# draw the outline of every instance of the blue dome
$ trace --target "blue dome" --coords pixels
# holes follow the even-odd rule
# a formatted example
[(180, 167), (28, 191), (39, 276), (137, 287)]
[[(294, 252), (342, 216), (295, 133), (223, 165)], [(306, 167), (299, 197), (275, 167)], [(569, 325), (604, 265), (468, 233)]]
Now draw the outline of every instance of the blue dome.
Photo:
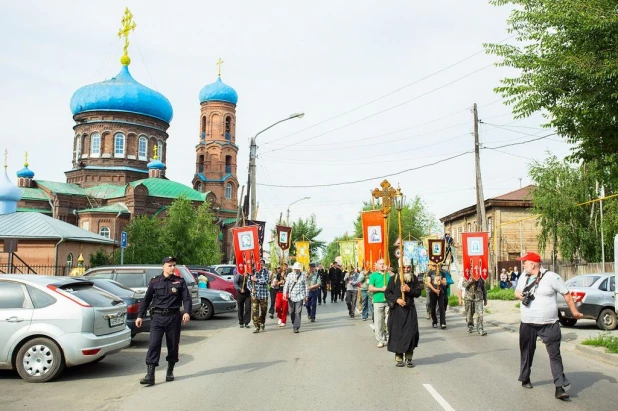
[(238, 95), (236, 91), (231, 87), (222, 82), (221, 78), (218, 78), (215, 82), (207, 85), (202, 88), (199, 94), (200, 103), (211, 101), (218, 101), (227, 102), (236, 105), (238, 100)]
[(154, 159), (147, 164), (147, 168), (149, 169), (153, 169), (164, 170), (165, 168), (165, 164), (159, 160), (158, 159)]
[(17, 202), (21, 199), (22, 193), (20, 189), (11, 182), (5, 169), (4, 175), (0, 177), (0, 214), (8, 214), (16, 212), (17, 206)]
[(34, 177), (35, 173), (26, 166), (23, 167), (25, 168), (23, 168), (16, 173), (17, 177), (20, 178), (27, 178), (31, 179)]
[(115, 111), (135, 113), (153, 117), (164, 121), (169, 124), (173, 116), (173, 109), (168, 99), (160, 93), (137, 82), (129, 73), (128, 66), (124, 65), (118, 75), (109, 80), (84, 86), (77, 90), (73, 95), (70, 102), (70, 107), (73, 115), (90, 111)]

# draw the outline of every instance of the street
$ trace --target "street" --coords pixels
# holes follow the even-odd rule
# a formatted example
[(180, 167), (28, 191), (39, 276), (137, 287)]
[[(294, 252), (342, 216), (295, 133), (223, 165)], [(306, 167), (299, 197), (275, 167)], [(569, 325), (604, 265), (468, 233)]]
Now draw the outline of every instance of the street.
[(614, 410), (618, 381), (618, 367), (592, 360), (570, 350), (562, 350), (566, 374), (571, 382), (569, 403), (556, 400), (547, 355), (542, 343), (538, 343), (532, 374), (533, 390), (523, 389), (517, 380), (519, 365), (518, 335), (497, 327), (487, 326), (488, 337), (467, 333), (462, 315), (449, 311), (447, 315), (448, 330), (431, 329), (430, 321), (419, 315), (421, 339), (414, 358), (415, 368), (395, 368), (393, 354), (378, 348), (368, 321), (348, 318), (344, 302), (329, 304), (319, 306), (316, 323), (309, 323), (304, 315), (300, 334), (293, 334), (291, 326), (278, 328), (275, 320), (267, 319), (266, 332), (254, 335), (251, 329), (238, 329), (236, 313), (214, 317), (211, 321), (193, 321), (183, 328), (180, 351), (181, 357), (175, 371), (176, 381), (165, 383), (165, 348), (156, 374), (157, 384), (152, 387), (141, 386), (138, 381), (145, 373), (145, 354), (148, 344), (148, 334), (138, 334), (131, 347), (98, 363), (67, 369), (58, 380), (44, 384), (26, 384), (14, 372), (0, 371), (0, 410), (28, 409), (33, 410), (77, 409), (90, 410), (193, 410), (197, 409), (244, 410), (296, 410), (312, 408), (323, 410), (477, 410), (566, 410)]

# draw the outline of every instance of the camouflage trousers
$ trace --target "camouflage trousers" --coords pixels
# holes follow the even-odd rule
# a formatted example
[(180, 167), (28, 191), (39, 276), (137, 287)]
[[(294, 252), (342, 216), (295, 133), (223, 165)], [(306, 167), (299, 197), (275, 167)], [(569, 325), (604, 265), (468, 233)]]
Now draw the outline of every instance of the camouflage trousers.
[(267, 308), (268, 303), (268, 299), (258, 299), (252, 296), (251, 299), (251, 303), (253, 318), (254, 327), (258, 328), (265, 324)]
[(476, 314), (477, 319), (476, 323), (476, 327), (479, 332), (483, 331), (483, 317), (484, 303), (481, 299), (480, 301), (465, 300), (466, 319), (469, 331), (471, 332), (474, 328), (474, 318)]

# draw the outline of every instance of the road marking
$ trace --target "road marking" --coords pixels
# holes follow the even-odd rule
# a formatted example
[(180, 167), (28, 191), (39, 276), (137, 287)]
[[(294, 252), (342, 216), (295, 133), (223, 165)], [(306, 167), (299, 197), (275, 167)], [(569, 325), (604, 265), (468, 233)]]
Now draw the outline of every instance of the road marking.
[(455, 411), (441, 395), (433, 388), (431, 384), (423, 384), (424, 388), (432, 395), (437, 402), (441, 405), (444, 410), (449, 411)]

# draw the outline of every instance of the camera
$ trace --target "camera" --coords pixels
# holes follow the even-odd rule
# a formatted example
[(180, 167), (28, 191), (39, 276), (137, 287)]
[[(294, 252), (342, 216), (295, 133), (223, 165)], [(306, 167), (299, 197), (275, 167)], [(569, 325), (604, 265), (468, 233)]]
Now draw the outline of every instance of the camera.
[(520, 303), (527, 307), (528, 305), (529, 307), (530, 302), (534, 300), (535, 298), (534, 294), (530, 291), (529, 291), (522, 293), (523, 301)]

